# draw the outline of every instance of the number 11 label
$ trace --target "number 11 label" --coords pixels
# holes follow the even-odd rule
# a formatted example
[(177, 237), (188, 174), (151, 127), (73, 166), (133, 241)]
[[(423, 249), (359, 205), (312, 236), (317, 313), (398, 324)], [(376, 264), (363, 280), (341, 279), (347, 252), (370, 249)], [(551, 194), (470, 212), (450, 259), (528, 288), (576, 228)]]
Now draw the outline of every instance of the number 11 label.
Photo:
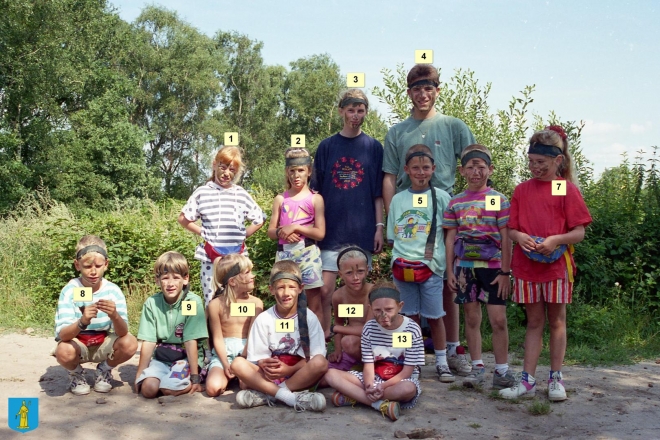
[(275, 322), (275, 332), (278, 333), (285, 333), (294, 332), (295, 330), (295, 323), (293, 319), (276, 319)]

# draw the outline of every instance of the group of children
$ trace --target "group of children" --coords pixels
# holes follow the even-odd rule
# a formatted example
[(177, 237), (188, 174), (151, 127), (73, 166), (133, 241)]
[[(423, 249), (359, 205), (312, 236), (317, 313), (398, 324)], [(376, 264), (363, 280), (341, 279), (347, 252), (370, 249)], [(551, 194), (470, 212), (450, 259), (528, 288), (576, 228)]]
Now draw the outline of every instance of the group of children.
[[(276, 304), (265, 312), (262, 300), (253, 295), (255, 277), (243, 242), (265, 223), (265, 215), (247, 192), (236, 184), (245, 166), (238, 147), (222, 147), (214, 159), (212, 177), (189, 198), (178, 219), (180, 225), (205, 239), (194, 254), (201, 262), (201, 279), (204, 301), (189, 291), (189, 266), (178, 252), (167, 252), (158, 258), (153, 269), (161, 292), (148, 298), (143, 306), (137, 339), (128, 332), (126, 302), (119, 288), (103, 278), (108, 262), (106, 246), (98, 237), (86, 236), (77, 245), (74, 265), (81, 274), (61, 291), (56, 317), (57, 361), (70, 372), (72, 393), (81, 395), (91, 392), (79, 364), (98, 361), (94, 391), (110, 392), (112, 368), (134, 356), (138, 338), (142, 343), (134, 390), (148, 398), (201, 391), (203, 384), (209, 397), (223, 394), (232, 378), (239, 378), (240, 389), (235, 398), (240, 408), (281, 402), (300, 410), (324, 411), (327, 401), (315, 388), (328, 385), (336, 390), (331, 399), (334, 406), (365, 404), (395, 421), (401, 408), (413, 408), (421, 392), (419, 374), (425, 358), (420, 316), (428, 321), (435, 357), (435, 370), (441, 382), (454, 382), (456, 373), (464, 375), (465, 386), (482, 386), (486, 370), (481, 354), (481, 304), (485, 304), (493, 331), (495, 366), (492, 384), (505, 399), (533, 395), (546, 311), (550, 325), (551, 368), (548, 391), (550, 400), (566, 400), (561, 370), (566, 344), (566, 304), (571, 302), (573, 265), (572, 244), (580, 242), (591, 219), (573, 178), (565, 132), (554, 125), (534, 134), (529, 142), (529, 169), (534, 177), (516, 187), (511, 202), (489, 185), (494, 168), (489, 149), (476, 143), (461, 150), (459, 171), (466, 180), (468, 189), (454, 197), (432, 184), (436, 165), (431, 148), (417, 143), (406, 150), (404, 170), (411, 185), (391, 198), (385, 236), (392, 249), (393, 282), (367, 283), (372, 253), (382, 247), (383, 203), (378, 184), (361, 197), (342, 199), (352, 217), (344, 219), (346, 236), (365, 241), (348, 230), (366, 208), (371, 226), (365, 236), (374, 248), (359, 243), (332, 249), (318, 249), (326, 237), (326, 207), (330, 219), (336, 215), (337, 194), (324, 203), (328, 182), (342, 191), (369, 181), (373, 164), (344, 157), (327, 162), (327, 183), (316, 182), (319, 193), (309, 188), (313, 172), (312, 158), (304, 148), (289, 148), (285, 153), (286, 191), (275, 198), (267, 236), (279, 243), (268, 286)], [(465, 332), (472, 365), (466, 371), (449, 368), (443, 306), (443, 278), (465, 313)], [(509, 370), (506, 301), (511, 293), (512, 300), (526, 305), (528, 322), (523, 373), (515, 375)], [(357, 111), (367, 106), (366, 97), (353, 92), (343, 95), (338, 107), (347, 127), (359, 128), (365, 115)], [(75, 288), (90, 287), (93, 303), (74, 300)], [(334, 244), (343, 232), (328, 224)], [(331, 309), (322, 293), (331, 281)], [(334, 352), (326, 356), (326, 341), (334, 337)], [(334, 289), (337, 273), (344, 286)]]

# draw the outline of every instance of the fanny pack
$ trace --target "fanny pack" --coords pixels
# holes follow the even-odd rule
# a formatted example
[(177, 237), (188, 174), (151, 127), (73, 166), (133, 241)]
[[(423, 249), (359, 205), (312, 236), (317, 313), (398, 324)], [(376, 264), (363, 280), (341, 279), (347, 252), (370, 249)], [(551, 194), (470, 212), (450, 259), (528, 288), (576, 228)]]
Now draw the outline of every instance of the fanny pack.
[[(526, 256), (533, 261), (543, 263), (553, 263), (559, 259), (566, 251), (568, 249), (568, 245), (563, 244), (556, 247), (550, 255), (544, 255), (535, 251), (522, 251)], [(529, 236), (537, 243), (541, 243), (545, 240), (543, 237), (533, 236)]]
[(385, 361), (381, 360), (374, 363), (374, 372), (383, 379), (388, 380), (390, 379), (403, 370), (404, 365), (395, 363), (389, 361)]
[(234, 253), (239, 254), (243, 252), (245, 248), (245, 242), (238, 246), (226, 246), (214, 247), (207, 241), (204, 245), (204, 249), (207, 255), (213, 263), (217, 258)]
[(107, 335), (107, 331), (82, 331), (75, 337), (87, 347), (100, 346), (105, 339)]
[(454, 254), (461, 260), (472, 260), (487, 261), (493, 258), (500, 250), (500, 249), (496, 242), (490, 238), (480, 239), (469, 237), (457, 237), (454, 243)]
[(173, 344), (161, 343), (156, 346), (154, 358), (159, 361), (166, 363), (174, 363), (178, 361), (186, 359), (187, 355), (184, 347), (180, 344)]
[(281, 354), (276, 357), (281, 361), (288, 366), (293, 366), (295, 365), (303, 359), (303, 357), (296, 355), (285, 354)]
[(429, 279), (433, 273), (427, 265), (421, 262), (415, 261), (411, 261), (401, 258), (396, 258), (392, 266), (392, 273), (395, 279), (406, 282), (423, 283)]

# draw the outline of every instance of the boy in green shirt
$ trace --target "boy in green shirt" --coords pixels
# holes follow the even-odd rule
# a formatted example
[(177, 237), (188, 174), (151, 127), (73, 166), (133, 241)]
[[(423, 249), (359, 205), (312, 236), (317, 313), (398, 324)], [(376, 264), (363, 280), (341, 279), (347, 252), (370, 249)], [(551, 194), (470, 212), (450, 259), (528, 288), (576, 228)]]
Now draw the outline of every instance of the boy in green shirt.
[(204, 342), (208, 336), (203, 304), (199, 296), (188, 292), (189, 268), (185, 257), (179, 253), (170, 251), (163, 254), (157, 259), (154, 269), (157, 283), (163, 291), (148, 298), (142, 309), (138, 337), (142, 343), (134, 390), (147, 398), (155, 398), (160, 394), (173, 396), (201, 391), (199, 371), (204, 358)]

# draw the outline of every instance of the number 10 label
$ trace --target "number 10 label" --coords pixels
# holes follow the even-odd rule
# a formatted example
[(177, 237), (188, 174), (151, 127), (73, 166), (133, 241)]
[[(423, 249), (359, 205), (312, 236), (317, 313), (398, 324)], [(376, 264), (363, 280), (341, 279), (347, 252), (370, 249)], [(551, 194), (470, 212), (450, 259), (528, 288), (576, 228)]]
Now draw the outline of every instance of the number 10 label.
[(338, 307), (338, 317), (343, 318), (360, 318), (364, 316), (364, 308), (363, 304), (343, 304)]
[(409, 332), (396, 332), (392, 334), (392, 346), (395, 348), (412, 348), (412, 334)]
[(255, 316), (255, 303), (232, 303), (230, 309), (230, 315), (233, 317), (250, 317)]

